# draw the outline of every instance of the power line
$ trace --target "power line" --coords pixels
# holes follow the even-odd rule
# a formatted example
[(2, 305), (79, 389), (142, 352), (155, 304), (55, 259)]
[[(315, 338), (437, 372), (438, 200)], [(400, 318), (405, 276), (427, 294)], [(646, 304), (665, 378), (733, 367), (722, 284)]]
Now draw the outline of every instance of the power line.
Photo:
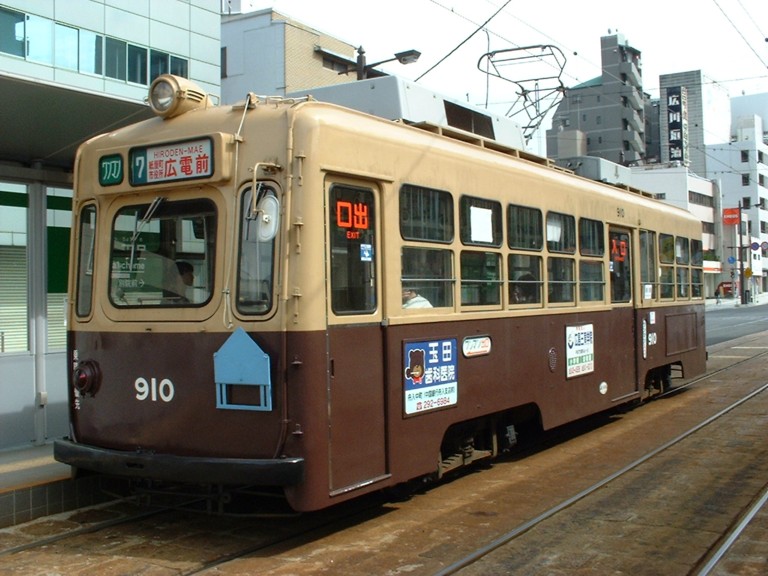
[(472, 33), (436, 63), (426, 71), (416, 78), (415, 82), (417, 82), (427, 74), (433, 70), (453, 54), (464, 44), (473, 37), (476, 33), (482, 29), (497, 15), (513, 0), (507, 0), (499, 9), (482, 24), (475, 29)]
[(734, 29), (739, 35), (748, 47), (755, 55), (758, 58), (765, 68), (768, 68), (768, 64), (758, 53), (752, 46), (746, 38), (742, 32), (735, 24), (718, 2), (718, 0), (712, 0), (715, 4)]

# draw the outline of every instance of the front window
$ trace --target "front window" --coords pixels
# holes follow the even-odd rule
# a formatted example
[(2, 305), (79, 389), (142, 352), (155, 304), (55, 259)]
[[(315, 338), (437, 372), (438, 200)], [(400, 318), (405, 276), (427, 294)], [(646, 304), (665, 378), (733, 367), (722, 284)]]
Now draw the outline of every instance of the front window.
[(200, 306), (208, 302), (212, 293), (216, 231), (216, 208), (210, 200), (169, 201), (157, 196), (151, 203), (127, 206), (118, 211), (113, 223), (110, 262), (110, 300), (116, 307), (177, 307)]

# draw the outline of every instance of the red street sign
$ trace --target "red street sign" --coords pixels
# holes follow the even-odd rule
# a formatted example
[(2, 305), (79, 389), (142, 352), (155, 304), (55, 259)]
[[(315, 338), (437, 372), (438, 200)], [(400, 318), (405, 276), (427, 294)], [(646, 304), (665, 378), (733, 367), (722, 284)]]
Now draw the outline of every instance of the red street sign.
[(723, 220), (723, 225), (739, 225), (739, 208), (724, 208), (723, 211), (722, 222)]

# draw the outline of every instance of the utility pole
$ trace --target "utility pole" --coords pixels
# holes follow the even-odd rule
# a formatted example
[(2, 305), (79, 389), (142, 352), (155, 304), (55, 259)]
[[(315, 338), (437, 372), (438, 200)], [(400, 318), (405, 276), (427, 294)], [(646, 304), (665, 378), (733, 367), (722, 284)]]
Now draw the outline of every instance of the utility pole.
[(747, 304), (745, 281), (745, 269), (743, 245), (742, 222), (742, 201), (740, 200), (738, 204), (739, 214), (739, 222), (737, 227), (739, 238), (739, 256), (738, 260), (739, 264), (740, 284), (740, 301), (742, 305)]

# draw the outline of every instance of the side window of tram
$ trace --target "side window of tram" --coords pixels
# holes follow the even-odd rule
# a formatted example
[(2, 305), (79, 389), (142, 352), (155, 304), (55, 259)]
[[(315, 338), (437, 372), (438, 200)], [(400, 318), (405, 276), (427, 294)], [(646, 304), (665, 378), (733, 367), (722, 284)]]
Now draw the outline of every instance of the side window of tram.
[(79, 220), (79, 238), (77, 268), (77, 281), (76, 308), (78, 316), (86, 316), (90, 314), (92, 305), (93, 275), (93, 267), (96, 226), (96, 209), (94, 205), (87, 205), (82, 210)]
[(605, 249), (604, 227), (602, 222), (582, 217), (579, 221), (579, 252), (582, 257), (579, 263), (579, 299), (585, 303), (589, 301), (600, 302), (604, 300), (604, 269), (603, 260)]
[(331, 278), (331, 305), (334, 313), (341, 314), (369, 313), (375, 311), (377, 306), (374, 250), (375, 244), (375, 204), (373, 191), (342, 185), (334, 185), (330, 190), (329, 214)]
[(673, 235), (659, 233), (659, 252), (660, 270), (659, 283), (660, 297), (666, 299), (674, 298), (675, 284), (675, 270), (674, 266), (675, 258), (675, 244)]
[(701, 240), (691, 239), (690, 243), (691, 249), (691, 296), (695, 298), (701, 298), (703, 295), (703, 246)]
[(641, 260), (640, 265), (641, 283), (643, 287), (643, 299), (647, 300), (651, 300), (655, 299), (657, 291), (657, 281), (655, 276), (657, 268), (656, 263), (656, 254), (655, 250), (656, 242), (656, 235), (654, 231), (640, 230), (640, 256)]
[[(402, 308), (453, 307), (454, 271), (453, 254), (450, 250), (413, 245), (401, 247), (401, 281), (403, 293)], [(454, 200), (449, 192), (411, 184), (402, 184), (399, 195), (400, 225), (401, 237), (406, 241), (448, 244), (454, 239)], [(481, 227), (487, 224), (500, 230), (500, 223), (486, 205), (479, 206), (485, 201), (476, 199), (480, 210), (478, 227), (473, 233), (482, 235), (481, 239), (485, 241), (487, 230), (481, 232)], [(465, 232), (472, 238), (473, 231), (469, 226)], [(491, 228), (489, 237), (494, 238), (495, 231)], [(492, 219), (488, 223), (487, 215)]]
[(548, 212), (546, 218), (546, 241), (548, 252), (562, 255), (557, 257), (548, 257), (547, 262), (548, 290), (548, 302), (555, 303), (575, 302), (575, 286), (576, 282), (575, 269), (576, 234), (575, 218), (570, 215), (553, 212)]
[(690, 278), (688, 265), (690, 264), (690, 251), (688, 239), (683, 237), (677, 237), (675, 241), (675, 249), (676, 275), (677, 298), (688, 298), (690, 294), (689, 286), (690, 282)]
[(620, 302), (630, 302), (632, 295), (631, 260), (630, 241), (629, 234), (625, 232), (621, 232), (611, 231), (609, 235), (610, 249), (611, 300), (615, 303)]
[(273, 306), (273, 281), (275, 236), (278, 225), (279, 203), (275, 190), (263, 183), (258, 183), (255, 199), (250, 189), (243, 194), (241, 209), (242, 219), (241, 228), (237, 290), (236, 299), (238, 311), (245, 314), (265, 315)]

